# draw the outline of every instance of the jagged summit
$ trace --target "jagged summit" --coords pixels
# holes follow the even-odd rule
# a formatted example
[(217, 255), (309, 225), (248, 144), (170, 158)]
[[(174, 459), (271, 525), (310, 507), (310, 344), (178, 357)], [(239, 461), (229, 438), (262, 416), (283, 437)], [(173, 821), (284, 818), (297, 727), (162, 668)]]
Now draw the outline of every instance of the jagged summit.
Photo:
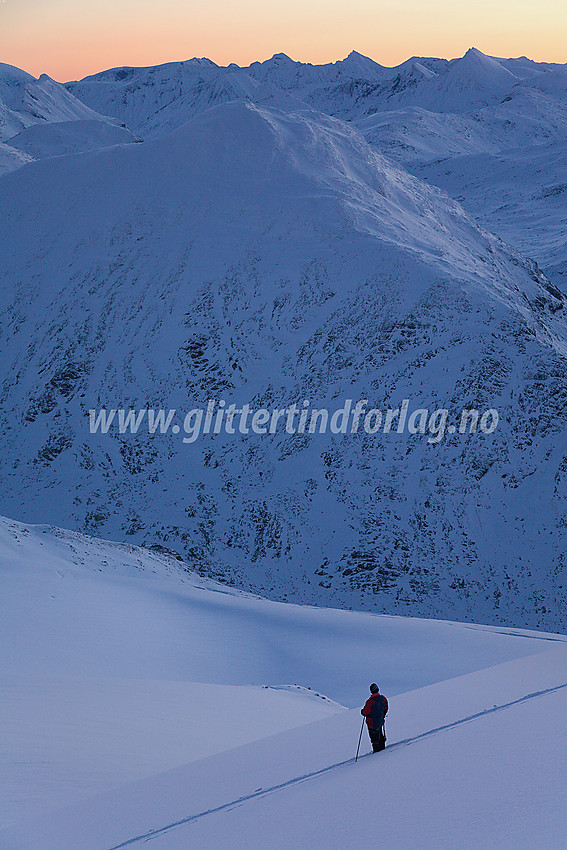
[(464, 56), (468, 56), (467, 55), (485, 58), (491, 58), (486, 54), (485, 54), (479, 49), (474, 46), (472, 46), (465, 52)]
[(186, 60), (184, 64), (199, 66), (211, 67), (215, 68), (220, 67), (214, 61), (206, 57), (193, 57), (192, 59)]
[(362, 54), (354, 50), (352, 50), (345, 59), (334, 64), (347, 72), (368, 79), (375, 79), (383, 77), (384, 73), (384, 67), (369, 57)]
[(458, 67), (461, 73), (469, 73), (473, 82), (481, 77), (485, 82), (490, 82), (496, 85), (513, 85), (516, 80), (515, 75), (501, 64), (498, 60), (485, 54), (477, 48), (471, 46), (461, 58), (453, 60), (450, 64), (450, 72)]

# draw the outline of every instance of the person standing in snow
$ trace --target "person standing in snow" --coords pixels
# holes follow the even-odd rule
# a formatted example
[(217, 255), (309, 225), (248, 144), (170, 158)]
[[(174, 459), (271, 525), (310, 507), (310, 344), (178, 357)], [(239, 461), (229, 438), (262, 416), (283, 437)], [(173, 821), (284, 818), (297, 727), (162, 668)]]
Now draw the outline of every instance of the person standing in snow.
[(370, 686), (371, 695), (361, 710), (361, 714), (365, 717), (373, 752), (378, 752), (385, 749), (386, 737), (384, 727), (385, 717), (388, 711), (388, 700), (384, 695), (380, 694), (378, 686), (373, 682)]

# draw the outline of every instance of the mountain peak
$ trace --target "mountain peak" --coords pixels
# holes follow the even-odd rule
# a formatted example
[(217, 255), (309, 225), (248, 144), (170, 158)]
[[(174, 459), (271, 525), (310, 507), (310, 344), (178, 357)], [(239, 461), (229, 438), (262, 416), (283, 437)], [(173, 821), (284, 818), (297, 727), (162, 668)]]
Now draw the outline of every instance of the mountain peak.
[(489, 67), (492, 65), (498, 65), (500, 68), (498, 61), (484, 53), (475, 47), (470, 47), (460, 59), (453, 60), (457, 63), (463, 63), (467, 65), (483, 67)]
[(295, 64), (295, 61), (290, 58), (287, 54), (281, 52), (273, 55), (269, 61), (272, 62), (277, 61), (282, 62), (286, 62)]
[(450, 71), (460, 75), (464, 74), (469, 78), (479, 81), (481, 80), (490, 85), (505, 86), (513, 85), (517, 80), (513, 73), (496, 59), (485, 54), (477, 48), (471, 46), (462, 57), (454, 60), (450, 64)]
[(380, 77), (384, 68), (369, 57), (362, 54), (357, 51), (352, 50), (345, 59), (339, 61), (334, 63), (336, 67), (340, 67), (346, 69), (347, 73), (351, 74), (355, 73), (368, 78), (374, 78), (377, 73)]
[(5, 63), (0, 63), (0, 82), (13, 83), (25, 83), (35, 81), (35, 77), (23, 70), (15, 66)]
[(194, 57), (188, 60), (184, 63), (196, 66), (219, 67), (215, 62), (206, 57)]
[(477, 48), (473, 46), (472, 46), (465, 52), (464, 56), (470, 55), (471, 56), (490, 58), (485, 54)]

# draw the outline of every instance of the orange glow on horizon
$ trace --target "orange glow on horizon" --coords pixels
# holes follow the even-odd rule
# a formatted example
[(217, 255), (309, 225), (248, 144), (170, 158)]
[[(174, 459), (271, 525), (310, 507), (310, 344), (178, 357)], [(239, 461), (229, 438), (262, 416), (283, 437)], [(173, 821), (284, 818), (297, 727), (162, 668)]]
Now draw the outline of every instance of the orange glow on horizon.
[(36, 76), (44, 72), (61, 81), (77, 79), (107, 68), (125, 65), (152, 65), (204, 55), (222, 66), (234, 62), (242, 66), (269, 58), (274, 53), (285, 52), (293, 59), (316, 64), (343, 59), (353, 48), (384, 65), (396, 65), (413, 55), (455, 58), (474, 45), (491, 56), (526, 56), (537, 61), (567, 63), (567, 7), (562, 0), (542, 0), (538, 6), (526, 0), (516, 0), (512, 14), (508, 0), (477, 0), (473, 7), (442, 0), (425, 4), (419, 0), (383, 0), (355, 0), (350, 5), (348, 19), (344, 17), (344, 7), (330, 5), (329, 0), (289, 0), (285, 6), (268, 6), (260, 0), (243, 0), (238, 6), (229, 0), (210, 0), (205, 7), (201, 0), (164, 0), (159, 5), (149, 0), (97, 0), (0, 0), (0, 61), (17, 66)]

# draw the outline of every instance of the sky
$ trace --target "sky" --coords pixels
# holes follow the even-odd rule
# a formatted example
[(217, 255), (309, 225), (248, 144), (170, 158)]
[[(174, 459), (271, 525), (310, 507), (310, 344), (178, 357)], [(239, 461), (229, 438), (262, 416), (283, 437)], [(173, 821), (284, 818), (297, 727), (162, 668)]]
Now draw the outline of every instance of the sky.
[(315, 63), (337, 61), (354, 49), (385, 65), (396, 65), (413, 55), (455, 58), (473, 46), (492, 56), (526, 56), (539, 61), (567, 62), (567, 3), (563, 0), (407, 0), (283, 0), (106, 0), (0, 0), (0, 61), (20, 67), (37, 76), (44, 72), (61, 81), (76, 79), (103, 69), (124, 65), (150, 65), (204, 55), (221, 65), (235, 62), (242, 66), (283, 51), (296, 60)]

